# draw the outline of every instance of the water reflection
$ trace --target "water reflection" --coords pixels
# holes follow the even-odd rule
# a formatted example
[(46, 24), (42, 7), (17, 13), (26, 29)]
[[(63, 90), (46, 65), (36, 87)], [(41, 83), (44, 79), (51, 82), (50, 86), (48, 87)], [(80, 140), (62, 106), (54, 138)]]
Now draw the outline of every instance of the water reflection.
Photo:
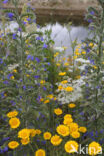
[[(43, 28), (43, 30), (50, 29), (52, 29), (52, 34), (51, 36), (54, 41), (55, 41), (55, 45), (56, 47), (60, 47), (63, 46), (68, 47), (67, 51), (66, 49), (67, 55), (72, 54), (71, 44), (71, 40), (73, 41), (77, 38), (78, 43), (82, 43), (80, 42), (85, 39), (88, 35), (88, 29), (84, 26), (72, 26), (71, 28), (70, 35), (69, 37), (69, 33), (67, 28), (64, 24), (64, 26), (56, 22), (57, 23), (52, 25), (50, 24), (49, 24)], [(70, 37), (71, 35), (71, 39), (70, 41)]]
[[(52, 29), (52, 33), (51, 36), (52, 38), (55, 42), (55, 47), (59, 47), (63, 46), (68, 47), (67, 51), (66, 49), (67, 55), (72, 54), (71, 44), (71, 40), (70, 39), (68, 30), (65, 24), (63, 24), (56, 22), (57, 23), (52, 24), (54, 23), (49, 23), (45, 25), (47, 26), (43, 26), (42, 30), (45, 31), (47, 29)], [(80, 42), (85, 39), (88, 35), (88, 30), (86, 26), (82, 26), (81, 24), (81, 26), (77, 25), (77, 26), (74, 25), (72, 26), (71, 27), (70, 35), (73, 42), (77, 37), (77, 39), (78, 43), (82, 43)], [(19, 26), (14, 22), (11, 22), (11, 23), (8, 28), (12, 30), (12, 31), (17, 27)]]

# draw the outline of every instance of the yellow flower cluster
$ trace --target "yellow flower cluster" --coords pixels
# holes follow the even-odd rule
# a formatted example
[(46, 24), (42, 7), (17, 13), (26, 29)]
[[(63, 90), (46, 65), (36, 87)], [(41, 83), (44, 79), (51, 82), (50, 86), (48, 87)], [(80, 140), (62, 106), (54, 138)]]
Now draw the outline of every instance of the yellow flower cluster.
[(16, 110), (12, 111), (7, 113), (7, 117), (10, 118), (9, 123), (10, 127), (13, 129), (15, 129), (19, 127), (20, 126), (20, 122), (19, 118), (15, 117), (19, 114), (18, 113)]

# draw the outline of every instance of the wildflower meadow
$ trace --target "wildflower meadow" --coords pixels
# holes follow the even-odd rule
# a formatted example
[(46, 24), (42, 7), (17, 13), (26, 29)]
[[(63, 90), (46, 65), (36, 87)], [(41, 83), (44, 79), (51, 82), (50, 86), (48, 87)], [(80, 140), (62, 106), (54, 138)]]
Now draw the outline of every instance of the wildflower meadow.
[[(37, 23), (37, 18), (34, 9), (28, 4), (24, 3), (21, 12), (18, 8), (19, 0), (2, 0), (0, 3), (5, 4), (13, 5), (15, 9), (2, 9), (0, 33), (0, 156), (70, 156), (68, 155), (77, 156), (82, 156), (86, 155), (96, 156), (94, 155), (103, 156), (104, 154), (104, 111), (104, 87), (103, 89), (104, 81), (104, 0), (98, 0), (99, 5), (98, 8), (89, 7), (85, 18), (88, 23), (89, 35), (85, 40), (80, 43), (76, 40), (71, 40), (72, 56), (65, 56), (67, 47), (61, 47), (61, 51), (54, 48), (55, 44), (51, 37), (51, 29), (43, 32), (41, 27)], [(12, 31), (8, 28), (11, 22), (17, 23), (17, 27)], [(70, 38), (71, 23), (67, 24)]]

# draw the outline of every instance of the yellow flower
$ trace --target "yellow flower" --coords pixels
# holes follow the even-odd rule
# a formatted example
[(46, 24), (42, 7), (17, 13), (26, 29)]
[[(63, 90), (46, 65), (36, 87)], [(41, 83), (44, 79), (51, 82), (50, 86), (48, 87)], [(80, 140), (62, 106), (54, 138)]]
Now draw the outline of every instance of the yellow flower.
[(51, 94), (46, 97), (52, 99), (54, 97), (53, 94)]
[(64, 120), (72, 118), (72, 115), (71, 114), (67, 114), (64, 116)]
[(79, 132), (86, 133), (87, 130), (86, 127), (80, 127), (79, 130)]
[(44, 139), (46, 140), (50, 140), (51, 136), (51, 133), (49, 132), (45, 132), (43, 135)]
[(9, 121), (9, 125), (12, 126), (10, 127), (14, 129), (19, 127), (20, 123), (20, 120), (19, 119), (15, 117), (16, 118), (11, 118)]
[(74, 90), (73, 87), (67, 86), (69, 87), (63, 88), (66, 90), (64, 91), (71, 92)]
[(66, 75), (66, 72), (61, 72), (60, 71), (59, 76), (63, 76)]
[(29, 129), (30, 133), (30, 136), (33, 137), (36, 135), (36, 130), (34, 129)]
[(104, 64), (104, 62), (101, 63)]
[(26, 74), (26, 77), (30, 77), (30, 75), (28, 74)]
[(19, 145), (20, 144), (16, 141), (12, 141), (8, 143), (8, 147), (11, 149), (14, 149), (18, 147)]
[(51, 137), (51, 143), (55, 146), (59, 146), (57, 145), (61, 144), (62, 140), (60, 137), (61, 136), (55, 135)]
[(63, 84), (69, 83), (67, 82), (69, 81), (65, 80), (60, 82)]
[(35, 156), (46, 156), (45, 151), (43, 149), (39, 149), (35, 152)]
[(6, 97), (7, 95), (5, 92), (4, 96)]
[(86, 52), (84, 51), (82, 51), (82, 54), (86, 54)]
[(18, 132), (18, 137), (24, 139), (25, 139), (29, 138), (30, 134), (30, 133), (29, 129), (23, 129)]
[(15, 69), (12, 71), (15, 73), (17, 73), (17, 70)]
[(77, 52), (74, 53), (78, 56), (82, 54), (78, 52)]
[(79, 147), (78, 143), (75, 141), (71, 140), (67, 142), (66, 143), (64, 147), (66, 152), (69, 153), (74, 153), (78, 151), (78, 147)]
[(57, 115), (61, 115), (63, 113), (62, 110), (63, 109), (57, 108), (55, 110), (54, 108), (54, 113)]
[(44, 84), (45, 82), (45, 80), (41, 80), (40, 83), (40, 84)]
[(66, 118), (65, 120), (64, 118), (63, 124), (69, 126), (70, 124), (71, 122), (72, 124), (73, 120), (72, 118)]
[(40, 101), (43, 102), (45, 100), (42, 98), (40, 98)]
[(64, 137), (69, 135), (69, 128), (67, 126), (63, 125), (59, 125), (56, 129), (57, 133), (63, 136), (64, 136)]
[(69, 127), (70, 131), (70, 133), (77, 131), (78, 131), (78, 124), (76, 123), (71, 123)]
[(58, 86), (58, 90), (62, 90), (64, 88), (62, 86)]
[(19, 114), (18, 113), (15, 109), (14, 111), (7, 113), (7, 117), (10, 118), (15, 117)]
[(97, 69), (97, 66), (93, 65), (93, 68), (96, 69)]
[(95, 142), (91, 142), (93, 143), (90, 143), (88, 149), (89, 155), (93, 155), (92, 156), (99, 154), (102, 150), (102, 148), (99, 143)]
[(74, 56), (73, 59), (77, 59), (77, 56)]
[(49, 103), (51, 101), (49, 100), (45, 100), (44, 103), (45, 104)]
[(71, 135), (74, 139), (75, 137), (75, 139), (80, 137), (80, 133), (77, 131), (73, 132), (72, 131)]
[(82, 77), (79, 75), (75, 77), (77, 78), (75, 79), (80, 79)]
[(77, 106), (73, 103), (72, 103), (68, 105), (69, 108), (73, 108)]
[(69, 63), (65, 62), (67, 63), (64, 63), (64, 66), (69, 66)]
[(30, 141), (30, 139), (28, 138), (24, 139), (21, 139), (22, 146), (23, 145), (27, 145)]
[(37, 129), (35, 130), (37, 135), (40, 135), (42, 133), (41, 130)]
[(14, 80), (14, 76), (9, 77)]
[(58, 63), (55, 65), (59, 66), (62, 64)]
[(95, 45), (92, 43), (90, 43), (89, 46), (92, 47)]

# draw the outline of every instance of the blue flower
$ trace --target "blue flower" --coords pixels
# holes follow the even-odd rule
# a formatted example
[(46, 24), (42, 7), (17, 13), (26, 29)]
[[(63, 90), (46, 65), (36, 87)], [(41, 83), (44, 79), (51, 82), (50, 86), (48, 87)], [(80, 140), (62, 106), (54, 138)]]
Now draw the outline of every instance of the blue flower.
[(16, 34), (13, 34), (12, 39), (16, 39)]
[(31, 19), (29, 18), (27, 18), (27, 21), (31, 21)]
[(9, 85), (9, 83), (6, 79), (3, 83), (7, 85), (8, 83)]
[(86, 20), (90, 23), (92, 23), (92, 19), (90, 19)]
[(27, 55), (27, 60), (29, 60), (33, 61), (34, 60), (34, 56), (30, 55)]
[(41, 77), (39, 75), (35, 75), (35, 76), (33, 77), (37, 79)]
[(9, 79), (14, 75), (11, 73), (7, 75), (7, 79)]
[(93, 11), (91, 11), (90, 14), (93, 15), (96, 13)]
[(43, 90), (46, 91), (48, 89), (45, 87), (43, 87)]
[(8, 150), (8, 147), (7, 146), (2, 150), (5, 152), (9, 151)]
[(8, 0), (4, 0), (3, 2), (4, 4), (8, 2)]
[(24, 91), (26, 88), (26, 86), (23, 86)]
[(35, 59), (39, 64), (40, 60), (37, 56)]
[(2, 65), (3, 61), (0, 57), (0, 65), (1, 63)]
[(43, 46), (43, 48), (47, 48), (49, 46), (44, 43)]
[(7, 14), (10, 19), (15, 15), (13, 13), (9, 13)]
[(41, 39), (39, 35), (38, 37), (37, 35), (36, 40), (40, 40)]

